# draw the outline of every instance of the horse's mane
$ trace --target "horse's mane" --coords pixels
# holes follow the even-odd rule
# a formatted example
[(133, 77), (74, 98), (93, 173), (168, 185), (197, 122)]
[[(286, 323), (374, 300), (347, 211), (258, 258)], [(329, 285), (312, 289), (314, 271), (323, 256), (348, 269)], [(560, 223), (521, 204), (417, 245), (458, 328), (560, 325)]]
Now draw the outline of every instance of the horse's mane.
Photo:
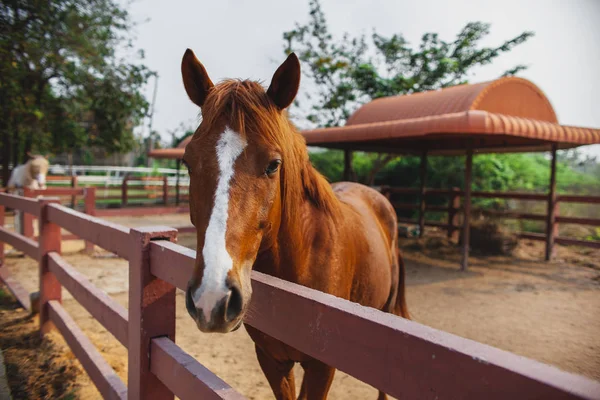
[(303, 199), (308, 199), (317, 208), (336, 218), (339, 212), (339, 202), (327, 180), (314, 169), (309, 159), (305, 140), (289, 120), (286, 114), (280, 112), (272, 102), (260, 84), (249, 80), (225, 80), (211, 89), (202, 109), (202, 118), (206, 126), (217, 126), (224, 123), (244, 137), (248, 142), (267, 143), (275, 147), (281, 152), (283, 160), (281, 174), (282, 200), (285, 216), (300, 215), (299, 211)]

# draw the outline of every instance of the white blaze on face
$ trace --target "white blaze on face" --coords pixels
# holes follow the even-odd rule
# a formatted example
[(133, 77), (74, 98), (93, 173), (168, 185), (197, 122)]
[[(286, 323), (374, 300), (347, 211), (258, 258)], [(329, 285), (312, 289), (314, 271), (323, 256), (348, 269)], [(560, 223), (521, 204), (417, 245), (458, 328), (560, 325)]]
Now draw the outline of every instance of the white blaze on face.
[(214, 204), (205, 234), (204, 246), (202, 252), (204, 263), (204, 269), (201, 286), (191, 295), (195, 306), (203, 312), (206, 322), (210, 321), (212, 311), (218, 302), (224, 298), (229, 292), (226, 283), (227, 275), (233, 266), (233, 261), (226, 248), (226, 234), (228, 215), (230, 181), (234, 173), (235, 162), (247, 145), (246, 141), (237, 133), (227, 127), (219, 139), (216, 146), (216, 152), (219, 168), (219, 174), (214, 199)]

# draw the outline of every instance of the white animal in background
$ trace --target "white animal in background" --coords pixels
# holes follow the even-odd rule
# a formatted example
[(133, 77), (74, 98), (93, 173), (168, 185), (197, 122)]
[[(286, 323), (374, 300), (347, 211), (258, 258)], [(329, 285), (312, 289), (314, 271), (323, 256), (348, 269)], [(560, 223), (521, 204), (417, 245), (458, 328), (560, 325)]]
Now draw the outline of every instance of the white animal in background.
[(14, 168), (11, 174), (7, 187), (11, 191), (15, 189), (29, 188), (30, 189), (46, 189), (46, 177), (49, 167), (49, 163), (46, 157), (39, 155), (30, 155), (31, 158), (25, 163)]
[[(23, 189), (42, 190), (46, 189), (46, 178), (49, 168), (49, 162), (45, 156), (28, 154), (30, 158), (25, 164), (19, 165), (13, 169), (7, 187), (8, 192), (12, 192), (19, 195), (23, 195)], [(23, 234), (23, 229), (22, 212), (19, 210), (15, 210), (14, 224), (16, 232)]]

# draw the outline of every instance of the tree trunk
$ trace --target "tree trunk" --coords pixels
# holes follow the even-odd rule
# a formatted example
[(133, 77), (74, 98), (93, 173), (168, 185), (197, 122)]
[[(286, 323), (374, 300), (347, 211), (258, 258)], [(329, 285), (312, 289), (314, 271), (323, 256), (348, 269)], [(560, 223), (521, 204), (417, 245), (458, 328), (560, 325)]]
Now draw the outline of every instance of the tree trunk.
[(10, 176), (9, 166), (11, 155), (11, 145), (10, 134), (8, 128), (8, 124), (5, 122), (0, 122), (0, 129), (2, 133), (2, 179), (3, 187), (7, 187)]
[[(23, 154), (24, 154), (23, 160), (27, 160), (28, 156), (31, 152), (33, 144), (33, 134), (39, 134), (41, 128), (41, 124), (39, 119), (35, 119), (25, 136), (24, 150)], [(44, 78), (40, 77), (37, 86), (37, 90), (35, 96), (35, 103), (38, 110), (42, 110), (42, 103), (44, 91), (47, 82)]]
[(366, 185), (371, 186), (374, 184), (376, 174), (383, 168), (391, 161), (397, 157), (396, 155), (389, 154), (384, 157), (380, 155), (374, 165), (374, 166), (370, 172), (366, 182), (365, 183)]
[(32, 141), (33, 143), (32, 137), (32, 133), (30, 132), (25, 135), (25, 140), (23, 154), (23, 161), (27, 160), (32, 149)]
[(20, 162), (19, 157), (19, 131), (17, 123), (13, 123), (12, 148), (12, 155), (11, 153), (12, 159), (13, 169), (17, 166), (18, 166)]

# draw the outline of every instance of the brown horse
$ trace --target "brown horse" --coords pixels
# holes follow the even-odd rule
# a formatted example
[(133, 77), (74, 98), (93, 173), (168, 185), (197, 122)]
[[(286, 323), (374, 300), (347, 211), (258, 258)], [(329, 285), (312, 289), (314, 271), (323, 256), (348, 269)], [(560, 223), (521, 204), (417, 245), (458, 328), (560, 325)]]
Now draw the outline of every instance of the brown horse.
[[(187, 309), (201, 331), (227, 333), (240, 327), (251, 296), (251, 273), (252, 269), (368, 306), (408, 318), (404, 294), (404, 268), (397, 249), (397, 219), (393, 208), (384, 196), (371, 188), (353, 183), (329, 184), (311, 165), (304, 139), (294, 128), (284, 112), (297, 94), (300, 80), (300, 63), (293, 53), (277, 70), (267, 91), (256, 82), (227, 80), (215, 86), (192, 51), (187, 49), (182, 61), (182, 73), (185, 88), (190, 99), (201, 108), (202, 122), (185, 150), (184, 161), (190, 172), (190, 203), (191, 221), (197, 229), (197, 254), (195, 268), (186, 293)], [(325, 399), (336, 370), (246, 325), (254, 342), (259, 363), (277, 399), (295, 399), (293, 364), (300, 361), (305, 374), (299, 399)]]

